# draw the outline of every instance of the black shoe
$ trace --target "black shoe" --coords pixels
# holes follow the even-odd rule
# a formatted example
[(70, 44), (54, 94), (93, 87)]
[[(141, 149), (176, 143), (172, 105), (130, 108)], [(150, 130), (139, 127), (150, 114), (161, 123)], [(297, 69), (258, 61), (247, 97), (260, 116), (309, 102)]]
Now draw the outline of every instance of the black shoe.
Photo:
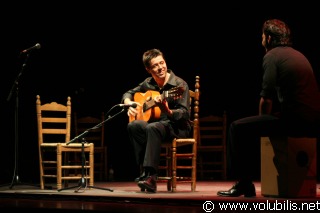
[(232, 188), (227, 191), (219, 191), (218, 190), (217, 195), (227, 197), (238, 197), (242, 195), (244, 195), (244, 197), (255, 197), (256, 195), (255, 187), (253, 183), (251, 182), (245, 183), (241, 182), (237, 182), (236, 184), (232, 186)]
[(138, 182), (138, 186), (140, 187), (141, 191), (145, 191), (155, 193), (157, 191), (157, 187), (156, 183), (157, 179), (157, 175), (152, 175), (150, 176), (149, 176), (145, 179), (141, 181)]
[(135, 178), (135, 180), (133, 181), (137, 182), (145, 180), (148, 176), (147, 175), (144, 171), (139, 177)]
[[(134, 179), (136, 180), (133, 181), (137, 182), (145, 180), (148, 176), (144, 173), (146, 172), (144, 172), (141, 174), (142, 175)], [(141, 188), (141, 192), (144, 192), (146, 190), (143, 188)]]

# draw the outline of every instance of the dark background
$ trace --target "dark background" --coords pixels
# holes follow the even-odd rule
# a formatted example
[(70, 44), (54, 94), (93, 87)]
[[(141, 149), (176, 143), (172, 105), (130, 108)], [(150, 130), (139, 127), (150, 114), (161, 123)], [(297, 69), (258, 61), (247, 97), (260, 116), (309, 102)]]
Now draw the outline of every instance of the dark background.
[[(39, 179), (35, 101), (36, 95), (40, 95), (43, 103), (51, 101), (65, 102), (67, 96), (72, 96), (72, 110), (92, 112), (106, 112), (120, 102), (122, 94), (148, 77), (141, 60), (143, 52), (151, 48), (158, 48), (164, 52), (168, 67), (185, 80), (193, 87), (195, 75), (200, 75), (201, 93), (200, 116), (227, 110), (229, 122), (240, 117), (257, 114), (261, 79), (262, 74), (261, 63), (264, 51), (261, 45), (261, 28), (264, 21), (270, 18), (278, 18), (287, 22), (292, 30), (294, 47), (306, 55), (313, 66), (319, 82), (320, 66), (319, 62), (320, 48), (318, 32), (320, 16), (316, 6), (306, 1), (298, 3), (265, 2), (255, 5), (244, 2), (235, 4), (230, 2), (222, 3), (194, 1), (188, 3), (182, 1), (167, 3), (161, 1), (140, 3), (117, 2), (110, 3), (101, 1), (81, 3), (77, 1), (66, 3), (54, 2), (39, 3), (17, 3), (1, 7), (1, 81), (2, 139), (1, 154), (1, 182), (11, 182), (15, 163), (15, 154), (14, 143), (18, 137), (18, 169), (20, 180), (37, 183)], [(108, 147), (109, 151), (108, 162), (114, 166), (116, 180), (133, 180), (136, 172), (132, 150), (126, 133), (127, 115), (123, 113), (106, 123)], [(18, 54), (25, 49), (31, 47), (37, 43), (41, 43), (41, 49), (30, 52), (27, 62), (24, 55)], [(18, 76), (18, 105), (15, 93), (9, 98), (11, 89)], [(18, 107), (18, 134), (14, 132), (16, 104)]]

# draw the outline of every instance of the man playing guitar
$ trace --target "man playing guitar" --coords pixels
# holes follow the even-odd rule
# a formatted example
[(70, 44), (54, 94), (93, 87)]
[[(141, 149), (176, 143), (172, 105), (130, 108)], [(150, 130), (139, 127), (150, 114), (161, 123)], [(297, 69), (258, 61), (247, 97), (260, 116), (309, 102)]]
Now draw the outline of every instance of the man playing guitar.
[(147, 78), (134, 88), (127, 91), (122, 97), (122, 103), (131, 106), (138, 106), (135, 108), (130, 106), (128, 109), (129, 122), (127, 128), (130, 141), (132, 142), (138, 167), (142, 166), (143, 170), (142, 174), (136, 180), (141, 191), (156, 192), (157, 188), (156, 182), (158, 169), (160, 158), (161, 143), (172, 140), (174, 137), (181, 138), (189, 137), (191, 132), (190, 115), (190, 100), (188, 84), (181, 78), (175, 75), (172, 70), (168, 69), (166, 63), (163, 53), (157, 49), (153, 49), (146, 51), (143, 55), (143, 63), (147, 72), (152, 76)]

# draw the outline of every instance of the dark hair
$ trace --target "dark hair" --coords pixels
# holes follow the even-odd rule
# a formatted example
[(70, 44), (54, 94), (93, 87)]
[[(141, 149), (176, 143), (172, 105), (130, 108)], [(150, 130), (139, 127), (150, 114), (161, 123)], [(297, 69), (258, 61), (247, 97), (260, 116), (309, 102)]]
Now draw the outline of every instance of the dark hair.
[(158, 49), (151, 49), (149, 50), (145, 52), (144, 52), (142, 60), (145, 67), (148, 68), (150, 65), (150, 61), (154, 58), (159, 57), (157, 56), (162, 56), (164, 59), (164, 56), (162, 52)]
[(267, 36), (271, 35), (271, 40), (269, 44), (267, 45), (272, 48), (278, 46), (290, 46), (292, 45), (291, 38), (291, 33), (290, 29), (286, 23), (280, 20), (276, 19), (271, 19), (266, 21), (265, 21), (262, 28), (262, 32)]

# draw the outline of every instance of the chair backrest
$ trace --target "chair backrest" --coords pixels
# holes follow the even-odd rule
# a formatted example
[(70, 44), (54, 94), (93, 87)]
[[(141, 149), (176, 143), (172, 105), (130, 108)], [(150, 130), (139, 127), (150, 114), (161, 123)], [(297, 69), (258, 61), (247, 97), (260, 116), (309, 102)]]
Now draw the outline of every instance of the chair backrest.
[(199, 108), (200, 90), (200, 85), (199, 80), (200, 82), (200, 77), (198, 76), (196, 76), (195, 81), (195, 86), (194, 90), (189, 90), (190, 98), (190, 110), (191, 118), (193, 125), (193, 139), (194, 137), (197, 141), (199, 137)]
[(42, 143), (58, 143), (56, 142), (64, 143), (70, 141), (71, 133), (71, 98), (67, 96), (67, 101), (65, 105), (60, 103), (54, 102), (43, 104), (41, 104), (40, 96), (38, 94), (36, 97), (36, 110), (37, 114), (38, 134), (38, 142), (40, 147)]
[(215, 179), (219, 178), (226, 179), (226, 146), (227, 118), (226, 111), (223, 111), (223, 113), (219, 115), (210, 115), (199, 118), (199, 133), (198, 146), (197, 148), (198, 152), (197, 156), (198, 166), (198, 172), (201, 180), (208, 179)]
[(84, 132), (88, 130), (89, 132), (84, 137), (87, 142), (94, 143), (96, 149), (98, 147), (103, 147), (105, 146), (104, 131), (104, 124), (102, 123), (104, 120), (104, 112), (103, 114), (102, 112), (100, 117), (91, 115), (87, 115), (79, 117), (79, 116), (75, 111), (74, 116), (74, 122), (75, 132), (76, 136), (77, 136)]
[(226, 142), (226, 134), (227, 122), (226, 113), (224, 110), (223, 114), (219, 115), (210, 115), (199, 118), (199, 123), (200, 137), (198, 142), (198, 146), (210, 146), (214, 147), (215, 146), (220, 147), (225, 146)]

